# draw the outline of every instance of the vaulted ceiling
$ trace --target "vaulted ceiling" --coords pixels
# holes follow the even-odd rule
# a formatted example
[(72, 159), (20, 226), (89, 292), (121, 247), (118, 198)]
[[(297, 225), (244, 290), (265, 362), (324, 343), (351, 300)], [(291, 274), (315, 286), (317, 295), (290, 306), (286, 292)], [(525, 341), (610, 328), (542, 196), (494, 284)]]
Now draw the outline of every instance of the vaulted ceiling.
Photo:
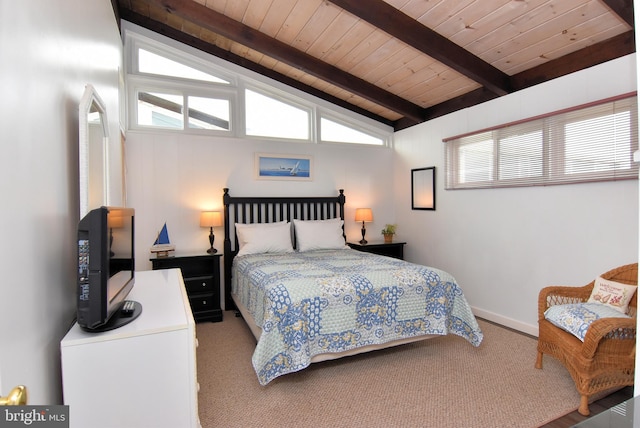
[(633, 10), (633, 0), (112, 0), (119, 19), (126, 20), (391, 126), (397, 130), (635, 52)]

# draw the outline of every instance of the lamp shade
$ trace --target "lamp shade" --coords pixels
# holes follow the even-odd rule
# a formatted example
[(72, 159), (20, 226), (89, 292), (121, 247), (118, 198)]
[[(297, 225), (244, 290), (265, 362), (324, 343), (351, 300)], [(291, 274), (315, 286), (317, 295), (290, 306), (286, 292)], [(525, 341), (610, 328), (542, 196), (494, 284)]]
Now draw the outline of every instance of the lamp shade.
[(113, 211), (108, 217), (107, 219), (109, 228), (122, 228), (124, 225), (123, 217), (121, 212), (116, 213), (116, 215), (113, 215)]
[(373, 220), (373, 216), (371, 208), (357, 208), (355, 214), (355, 221), (372, 222)]
[(222, 225), (222, 217), (220, 211), (202, 211), (200, 218), (200, 227), (214, 227)]

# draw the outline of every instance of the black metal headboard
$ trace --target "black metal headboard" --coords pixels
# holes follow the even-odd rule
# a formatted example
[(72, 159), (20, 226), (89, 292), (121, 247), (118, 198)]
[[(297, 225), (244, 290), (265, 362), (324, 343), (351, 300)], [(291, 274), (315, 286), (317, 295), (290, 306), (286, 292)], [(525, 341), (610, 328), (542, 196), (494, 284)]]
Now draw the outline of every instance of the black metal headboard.
[(238, 251), (238, 241), (235, 232), (235, 223), (268, 223), (281, 221), (304, 220), (321, 220), (333, 218), (339, 218), (344, 220), (344, 210), (345, 198), (343, 189), (339, 189), (339, 195), (330, 197), (231, 197), (228, 188), (224, 188), (223, 200), (224, 208), (224, 228), (225, 232), (224, 245), (224, 278), (225, 310), (236, 309), (231, 296), (232, 268), (233, 260)]

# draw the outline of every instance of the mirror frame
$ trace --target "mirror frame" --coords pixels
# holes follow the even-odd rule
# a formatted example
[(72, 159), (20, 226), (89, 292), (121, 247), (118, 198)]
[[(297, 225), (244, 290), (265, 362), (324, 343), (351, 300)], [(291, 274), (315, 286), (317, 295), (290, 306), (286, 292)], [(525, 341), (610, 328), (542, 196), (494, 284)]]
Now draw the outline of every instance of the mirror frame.
[(435, 187), (435, 166), (432, 167), (420, 168), (411, 170), (411, 196), (412, 210), (436, 210)]
[(90, 134), (89, 129), (89, 113), (96, 110), (99, 114), (103, 134), (101, 151), (103, 162), (103, 172), (102, 199), (103, 205), (108, 205), (109, 185), (108, 140), (109, 136), (107, 115), (105, 105), (93, 86), (91, 84), (87, 84), (79, 105), (79, 172), (80, 218), (82, 218), (90, 211), (89, 202), (89, 178), (90, 174), (89, 167)]

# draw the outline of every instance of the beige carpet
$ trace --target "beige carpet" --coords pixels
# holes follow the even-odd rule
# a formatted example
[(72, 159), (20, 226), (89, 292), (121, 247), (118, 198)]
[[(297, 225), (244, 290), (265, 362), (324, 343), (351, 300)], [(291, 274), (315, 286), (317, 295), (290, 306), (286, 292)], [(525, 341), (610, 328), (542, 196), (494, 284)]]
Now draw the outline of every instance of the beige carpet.
[(448, 336), (338, 360), (314, 364), (302, 371), (277, 378), (265, 387), (260, 386), (251, 364), (251, 356), (256, 342), (242, 319), (226, 311), (224, 321), (220, 323), (201, 323), (197, 325), (198, 347), (199, 414), (203, 427), (362, 427), (536, 427), (576, 409), (579, 403), (579, 396), (567, 371), (551, 357), (545, 357), (543, 370), (535, 370), (536, 340), (481, 320), (479, 321), (485, 336), (481, 347), (475, 348), (458, 336)]

